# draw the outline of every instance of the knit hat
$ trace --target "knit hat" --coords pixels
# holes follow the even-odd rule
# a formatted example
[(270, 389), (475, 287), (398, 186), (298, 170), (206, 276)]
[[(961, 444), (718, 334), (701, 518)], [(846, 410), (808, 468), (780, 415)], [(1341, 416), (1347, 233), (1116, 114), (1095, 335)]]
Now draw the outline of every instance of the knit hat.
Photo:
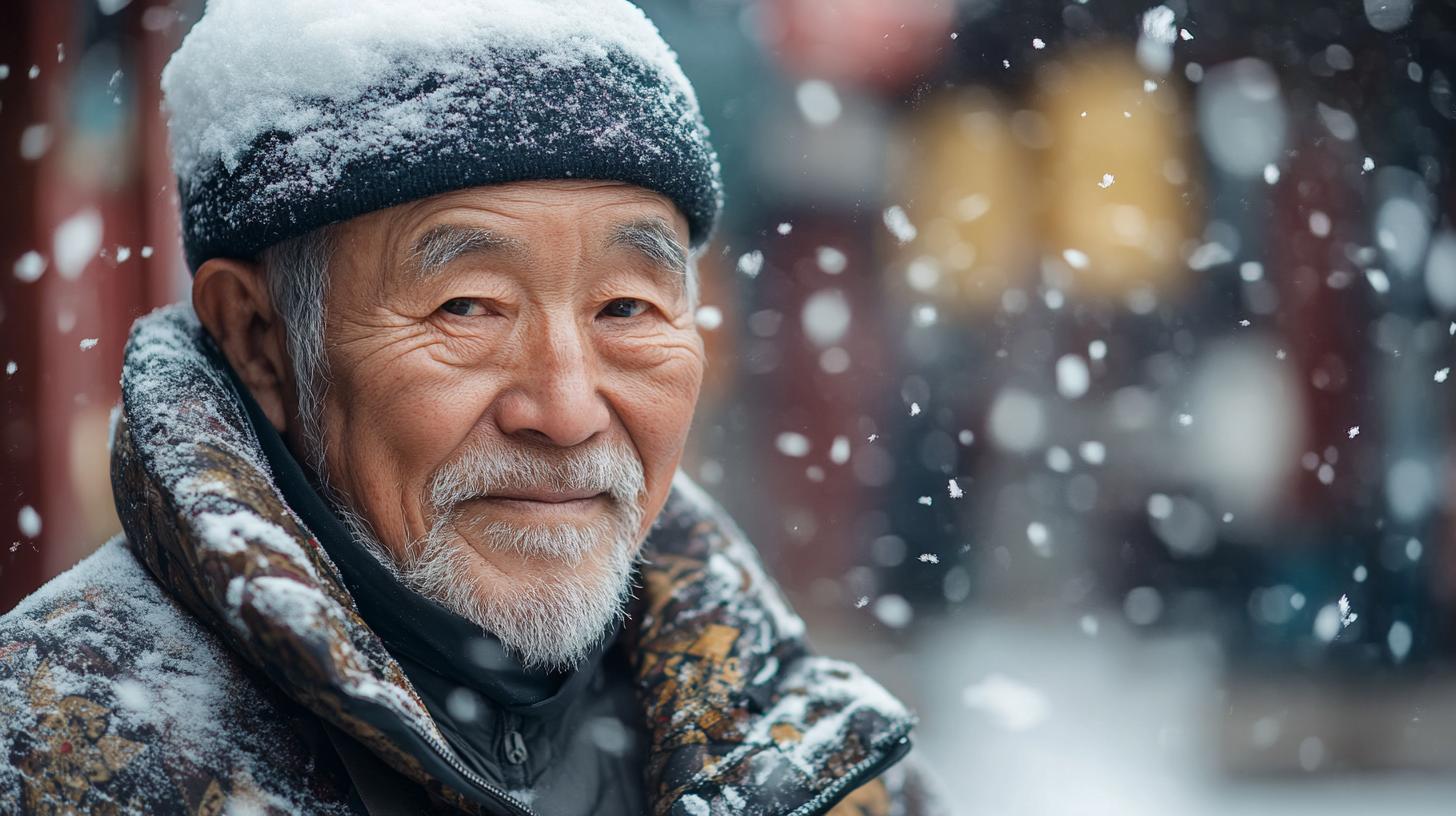
[(571, 178), (622, 181), (659, 192), (672, 200), (688, 220), (693, 246), (706, 242), (721, 205), (719, 167), (692, 88), (659, 32), (638, 8), (625, 0), (212, 0), (162, 73), (187, 262), (193, 270), (212, 257), (252, 258), (275, 243), (375, 210), (461, 188), (516, 181)]

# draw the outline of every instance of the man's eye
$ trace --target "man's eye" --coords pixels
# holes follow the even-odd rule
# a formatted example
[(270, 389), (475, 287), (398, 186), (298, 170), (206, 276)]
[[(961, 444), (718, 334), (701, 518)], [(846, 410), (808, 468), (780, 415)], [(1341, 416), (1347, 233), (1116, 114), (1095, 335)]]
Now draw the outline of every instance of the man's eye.
[(459, 316), (478, 316), (486, 313), (484, 306), (481, 302), (473, 298), (452, 298), (439, 307), (442, 311)]
[(619, 318), (628, 318), (637, 316), (644, 312), (648, 307), (644, 301), (630, 298), (619, 298), (608, 303), (601, 313), (605, 316)]

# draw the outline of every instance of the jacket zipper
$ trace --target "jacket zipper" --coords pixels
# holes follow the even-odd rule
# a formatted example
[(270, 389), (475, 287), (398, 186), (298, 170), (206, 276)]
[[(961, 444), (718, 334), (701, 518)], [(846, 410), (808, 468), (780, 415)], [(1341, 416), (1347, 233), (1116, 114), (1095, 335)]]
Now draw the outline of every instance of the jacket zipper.
[(504, 791), (492, 785), (465, 766), (448, 746), (443, 744), (433, 735), (415, 726), (410, 720), (405, 720), (413, 731), (432, 747), (440, 758), (455, 771), (478, 788), (487, 793), (514, 816), (535, 816), (534, 812), (527, 807), (520, 804)]
[(908, 735), (913, 723), (905, 723), (882, 742), (887, 745), (886, 750), (863, 760), (808, 802), (791, 812), (790, 816), (819, 816), (827, 812), (845, 796), (863, 784), (875, 778), (904, 757), (911, 750)]

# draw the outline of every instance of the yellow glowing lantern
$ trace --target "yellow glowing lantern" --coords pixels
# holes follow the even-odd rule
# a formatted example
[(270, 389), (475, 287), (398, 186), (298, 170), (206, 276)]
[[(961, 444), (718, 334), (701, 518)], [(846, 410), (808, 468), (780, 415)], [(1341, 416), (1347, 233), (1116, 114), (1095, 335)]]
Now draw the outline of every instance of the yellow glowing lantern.
[(902, 283), (893, 287), (912, 296), (933, 296), (944, 305), (974, 311), (998, 307), (1007, 288), (1032, 285), (1036, 254), (1032, 189), (1035, 181), (1024, 147), (1013, 134), (1011, 115), (994, 94), (980, 89), (960, 89), (927, 101), (908, 125), (895, 185), (897, 196), (915, 236), (904, 242), (897, 254), (896, 268), (903, 271)]
[(1071, 291), (1088, 296), (1121, 296), (1140, 287), (1163, 293), (1177, 288), (1187, 272), (1180, 253), (1193, 219), (1189, 178), (1194, 169), (1187, 154), (1188, 124), (1177, 86), (1170, 78), (1151, 77), (1138, 67), (1129, 49), (1088, 51), (1044, 66), (1037, 74), (1035, 104), (1045, 120), (1051, 138), (1042, 156), (1042, 231), (1045, 253), (1068, 274)]

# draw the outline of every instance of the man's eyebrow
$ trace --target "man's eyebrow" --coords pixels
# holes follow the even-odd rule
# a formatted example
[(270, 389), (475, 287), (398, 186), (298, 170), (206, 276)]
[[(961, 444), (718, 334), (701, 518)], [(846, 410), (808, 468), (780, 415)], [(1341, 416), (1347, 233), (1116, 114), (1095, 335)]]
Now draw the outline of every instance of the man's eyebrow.
[(510, 254), (518, 254), (522, 249), (520, 242), (481, 227), (450, 224), (443, 224), (431, 228), (414, 241), (408, 254), (408, 265), (418, 278), (427, 278), (437, 273), (461, 256), (498, 250)]
[(660, 268), (670, 272), (675, 281), (685, 286), (688, 281), (688, 250), (679, 242), (676, 232), (666, 221), (654, 217), (622, 224), (614, 230), (611, 242), (616, 245), (626, 246), (638, 251)]

